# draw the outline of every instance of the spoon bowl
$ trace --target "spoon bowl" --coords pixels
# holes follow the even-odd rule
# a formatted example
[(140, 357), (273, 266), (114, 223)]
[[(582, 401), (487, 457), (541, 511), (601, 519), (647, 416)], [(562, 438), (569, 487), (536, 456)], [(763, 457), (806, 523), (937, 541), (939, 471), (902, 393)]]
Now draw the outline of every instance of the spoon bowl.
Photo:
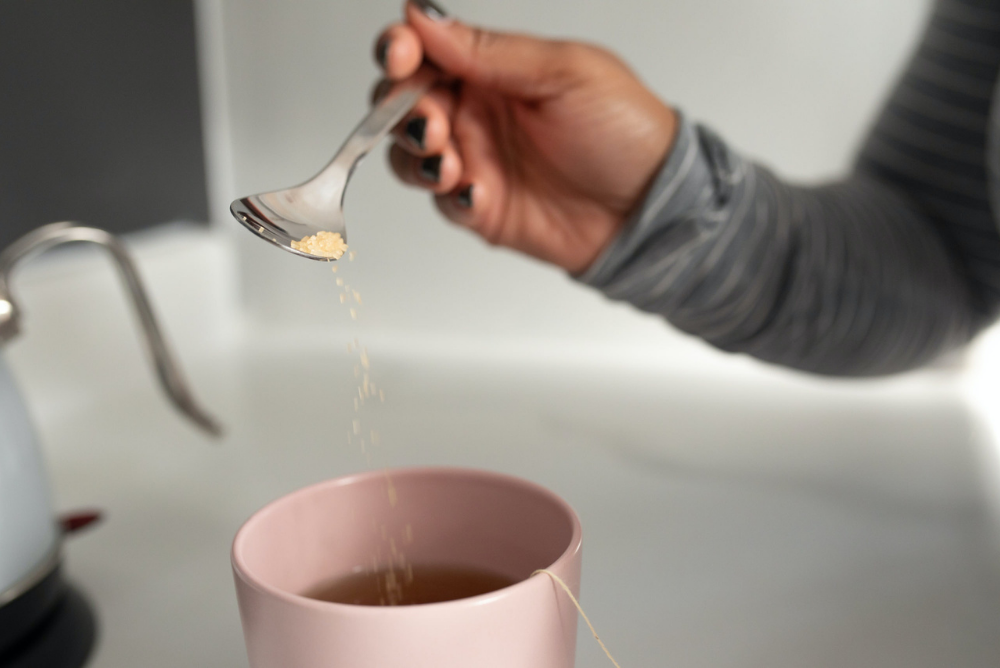
[(342, 207), (342, 200), (328, 199), (325, 208), (310, 207), (303, 198), (303, 191), (309, 191), (310, 182), (301, 186), (284, 190), (250, 196), (234, 201), (230, 208), (232, 215), (249, 230), (261, 238), (291, 253), (314, 260), (334, 261), (333, 258), (318, 256), (293, 248), (290, 243), (324, 230), (339, 233), (346, 243), (347, 236)]
[(429, 66), (424, 66), (410, 78), (396, 84), (388, 94), (378, 102), (348, 138), (328, 165), (309, 181), (288, 189), (253, 195), (235, 200), (230, 207), (231, 214), (249, 230), (264, 240), (298, 256), (321, 261), (336, 261), (331, 257), (315, 255), (293, 248), (292, 243), (322, 231), (337, 233), (347, 242), (347, 234), (343, 211), (343, 199), (349, 179), (360, 160), (378, 144), (406, 115), (439, 78), (437, 72)]

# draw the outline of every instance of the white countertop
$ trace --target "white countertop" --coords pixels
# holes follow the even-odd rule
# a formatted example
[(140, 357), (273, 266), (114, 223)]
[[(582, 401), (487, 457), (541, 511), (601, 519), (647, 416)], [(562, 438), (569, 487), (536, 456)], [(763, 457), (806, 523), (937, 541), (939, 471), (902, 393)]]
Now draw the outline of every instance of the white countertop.
[[(786, 374), (758, 373), (751, 364), (686, 359), (643, 364), (641, 356), (592, 351), (583, 356), (537, 346), (492, 355), (444, 342), (421, 350), (386, 339), (369, 342), (374, 378), (388, 393), (373, 419), (383, 441), (374, 465), (442, 464), (491, 468), (532, 479), (560, 493), (579, 511), (584, 528), (583, 605), (622, 667), (993, 667), (1000, 665), (1000, 578), (986, 510), (979, 442), (953, 379), (941, 371), (876, 383), (820, 382)], [(309, 483), (369, 467), (359, 449), (346, 443), (354, 386), (345, 331), (276, 334), (241, 321), (225, 279), (231, 259), (225, 243), (207, 234), (183, 232), (137, 243), (141, 268), (198, 396), (222, 418), (229, 430), (224, 442), (212, 444), (175, 416), (154, 386), (111, 273), (91, 254), (67, 254), (28, 268), (19, 280), (26, 313), (25, 336), (6, 351), (36, 416), (60, 510), (92, 505), (106, 510), (104, 524), (68, 542), (66, 570), (99, 610), (101, 637), (92, 665), (104, 667), (245, 666), (246, 661), (229, 565), (229, 541), (245, 517), (273, 498)], [(586, 668), (610, 666), (582, 624), (577, 665)]]

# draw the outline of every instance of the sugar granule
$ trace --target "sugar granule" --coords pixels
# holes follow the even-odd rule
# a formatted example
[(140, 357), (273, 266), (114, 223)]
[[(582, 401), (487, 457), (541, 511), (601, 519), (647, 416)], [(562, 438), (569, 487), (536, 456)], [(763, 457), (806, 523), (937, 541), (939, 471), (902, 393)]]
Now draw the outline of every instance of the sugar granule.
[(314, 235), (304, 237), (298, 241), (291, 241), (291, 247), (295, 250), (315, 256), (336, 259), (341, 258), (349, 247), (338, 232), (321, 231)]

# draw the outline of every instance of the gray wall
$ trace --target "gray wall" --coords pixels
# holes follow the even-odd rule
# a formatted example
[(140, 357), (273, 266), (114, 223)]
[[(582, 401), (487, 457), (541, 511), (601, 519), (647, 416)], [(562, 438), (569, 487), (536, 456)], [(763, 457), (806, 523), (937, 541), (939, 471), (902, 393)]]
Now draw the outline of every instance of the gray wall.
[(177, 219), (206, 220), (207, 212), (193, 3), (189, 0), (3, 0), (0, 4), (0, 247), (39, 224), (65, 219), (81, 220), (119, 232)]

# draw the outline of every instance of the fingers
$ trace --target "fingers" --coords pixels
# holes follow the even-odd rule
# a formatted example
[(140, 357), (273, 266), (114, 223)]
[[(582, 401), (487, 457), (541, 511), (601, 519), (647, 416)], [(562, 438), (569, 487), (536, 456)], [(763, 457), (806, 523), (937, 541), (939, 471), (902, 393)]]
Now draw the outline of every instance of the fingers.
[(439, 67), (447, 74), (505, 94), (526, 98), (538, 98), (555, 94), (589, 70), (588, 47), (521, 35), (491, 31), (469, 26), (448, 17), (439, 6), (424, 0), (409, 0), (405, 6), (406, 24), (393, 24), (382, 33), (375, 43), (375, 59), (389, 80), (397, 81), (411, 76), (426, 59)]
[(444, 194), (456, 188), (459, 183), (463, 169), (461, 159), (454, 145), (449, 143), (441, 153), (422, 157), (413, 154), (394, 144), (391, 148), (389, 154), (390, 165), (397, 176), (405, 183), (426, 189), (436, 194)]
[(490, 133), (491, 120), (483, 99), (478, 96), (467, 96), (462, 101), (453, 121), (453, 135), (463, 169), (457, 186), (435, 198), (439, 210), (450, 220), (475, 232), (491, 243), (504, 243), (502, 236), (505, 232), (501, 225), (504, 182), (501, 163), (494, 140)]
[(451, 129), (450, 117), (454, 108), (454, 96), (447, 89), (435, 88), (420, 100), (401, 123), (393, 130), (393, 134), (401, 148), (416, 155), (425, 156), (441, 153), (448, 145)]
[(527, 98), (542, 97), (556, 93), (567, 77), (585, 65), (577, 55), (585, 52), (585, 48), (573, 48), (558, 42), (520, 35), (490, 31), (468, 26), (446, 16), (441, 8), (424, 0), (409, 0), (405, 8), (407, 24), (421, 45), (424, 55), (446, 73), (483, 87), (510, 95)]
[[(392, 169), (403, 182), (428, 190), (434, 194), (437, 206), (449, 220), (472, 230), (492, 243), (503, 243), (500, 205), (504, 184), (501, 162), (493, 139), (490, 133), (491, 121), (482, 94), (467, 95), (459, 102), (443, 90), (427, 96), (415, 110), (425, 114), (429, 120), (426, 127), (450, 128), (451, 133), (432, 137), (428, 133), (424, 149), (418, 151), (409, 138), (401, 138), (390, 148), (389, 158)], [(404, 122), (397, 131), (405, 134), (409, 122)], [(443, 145), (437, 146), (443, 135)], [(411, 121), (421, 116), (410, 116)]]
[(424, 56), (422, 44), (418, 34), (412, 27), (401, 24), (395, 24), (386, 29), (376, 41), (374, 52), (376, 62), (383, 71), (388, 79), (396, 81), (409, 77), (419, 68)]
[(488, 208), (489, 191), (481, 184), (463, 182), (454, 189), (447, 193), (435, 196), (435, 203), (438, 209), (445, 218), (482, 236), (491, 243), (498, 243), (495, 239), (486, 236), (480, 231), (481, 223), (484, 218), (483, 211)]

